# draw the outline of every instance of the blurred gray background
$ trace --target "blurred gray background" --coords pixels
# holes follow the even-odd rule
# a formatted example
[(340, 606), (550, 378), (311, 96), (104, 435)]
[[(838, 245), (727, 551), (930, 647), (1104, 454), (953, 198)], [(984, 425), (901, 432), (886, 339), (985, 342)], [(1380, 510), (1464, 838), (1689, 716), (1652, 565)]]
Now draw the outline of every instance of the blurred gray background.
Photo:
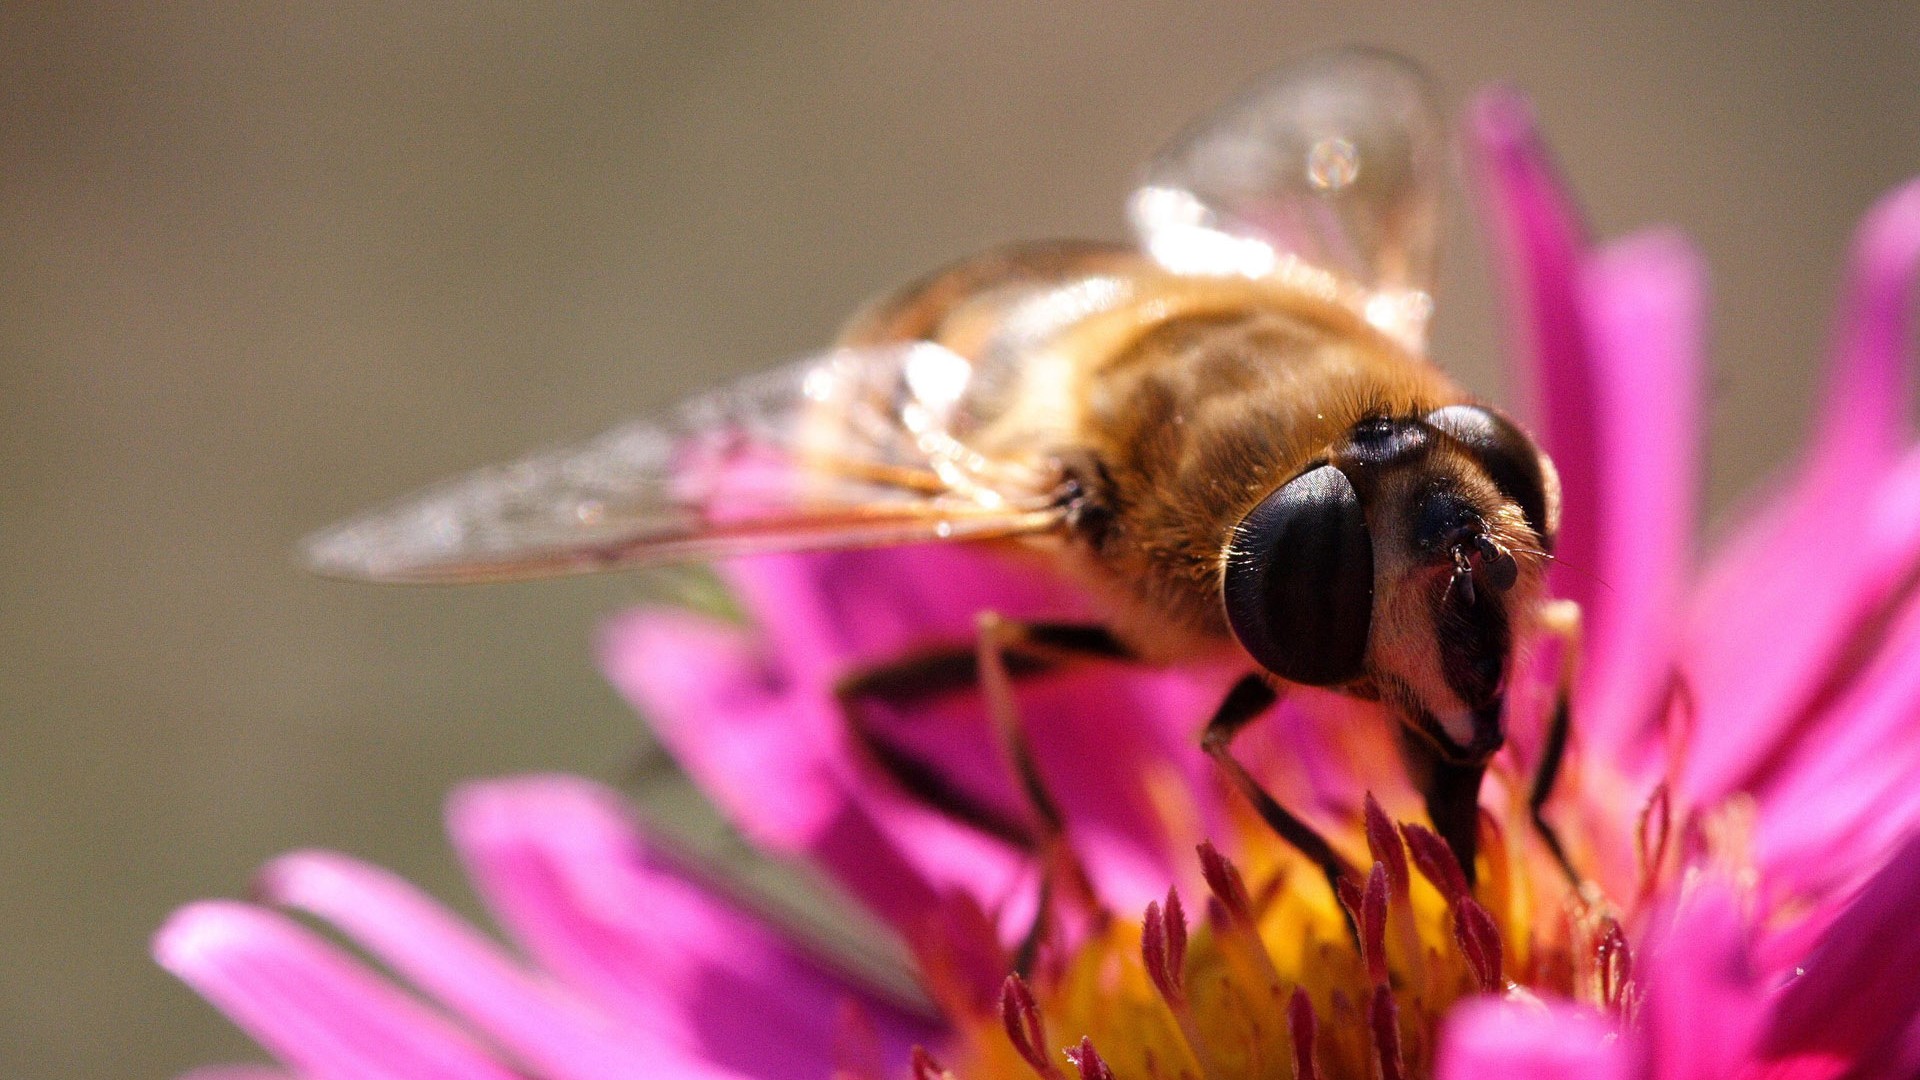
[[(595, 621), (640, 595), (631, 578), (440, 591), (386, 590), (312, 581), (291, 565), (289, 545), (309, 528), (447, 473), (595, 429), (729, 375), (814, 347), (867, 294), (996, 239), (1119, 232), (1119, 208), (1137, 164), (1174, 128), (1270, 65), (1319, 44), (1375, 41), (1422, 58), (1456, 98), (1494, 78), (1528, 88), (1599, 231), (1672, 221), (1699, 239), (1716, 280), (1712, 507), (1779, 464), (1798, 436), (1846, 233), (1877, 192), (1920, 168), (1920, 6), (1715, 3), (1607, 14), (1568, 4), (1202, 4), (1164, 0), (1130, 5), (567, 5), (536, 13), (519, 4), (334, 7), (7, 5), (0, 13), (0, 1033), (0, 1076), (164, 1076), (196, 1062), (255, 1054), (220, 1018), (146, 960), (146, 937), (170, 908), (197, 896), (239, 894), (260, 861), (294, 845), (336, 846), (393, 867), (468, 906), (438, 829), (441, 794), (463, 777), (550, 768), (619, 779), (642, 754), (641, 727), (595, 675), (587, 646)], [(1456, 205), (1438, 326), (1438, 354), (1490, 392), (1499, 337), (1479, 237)]]

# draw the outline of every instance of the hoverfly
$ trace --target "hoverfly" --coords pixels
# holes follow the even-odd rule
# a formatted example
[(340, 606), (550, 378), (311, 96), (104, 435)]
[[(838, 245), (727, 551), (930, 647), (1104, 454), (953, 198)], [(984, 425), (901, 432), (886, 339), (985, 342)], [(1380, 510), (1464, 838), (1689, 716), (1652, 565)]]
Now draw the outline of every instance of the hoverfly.
[(855, 317), (834, 349), (687, 402), (663, 419), (623, 426), (585, 444), (459, 478), (314, 536), (305, 551), (324, 573), (399, 583), (494, 580), (793, 550), (947, 541), (1016, 543), (1048, 553), (1105, 605), (1099, 627), (997, 627), (999, 643), (1053, 654), (1084, 652), (1161, 664), (1231, 655), (1248, 671), (1206, 727), (1202, 744), (1277, 830), (1335, 877), (1348, 870), (1326, 842), (1262, 791), (1229, 752), (1232, 735), (1298, 683), (1379, 702), (1398, 725), (1407, 763), (1437, 829), (1472, 876), (1481, 774), (1503, 740), (1502, 703), (1517, 640), (1542, 623), (1544, 572), (1560, 509), (1555, 470), (1520, 427), (1455, 385), (1422, 355), (1445, 143), (1425, 78), (1407, 62), (1378, 52), (1344, 49), (1275, 73), (1179, 136), (1152, 161), (1128, 206), (1137, 245), (1061, 242), (1008, 247), (965, 259), (877, 302)]

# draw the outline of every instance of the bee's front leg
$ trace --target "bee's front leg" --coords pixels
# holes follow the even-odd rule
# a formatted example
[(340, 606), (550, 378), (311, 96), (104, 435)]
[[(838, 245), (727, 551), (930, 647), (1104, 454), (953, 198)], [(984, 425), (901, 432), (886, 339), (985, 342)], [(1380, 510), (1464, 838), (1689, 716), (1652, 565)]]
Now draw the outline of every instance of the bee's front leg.
[(1231, 753), (1231, 743), (1240, 730), (1276, 705), (1280, 694), (1261, 676), (1250, 673), (1235, 683), (1204, 729), (1202, 747), (1229, 781), (1250, 802), (1265, 822), (1283, 839), (1320, 866), (1337, 898), (1342, 877), (1358, 882), (1361, 876), (1318, 832), (1275, 800)]
[[(911, 796), (958, 821), (1035, 854), (1043, 867), (1039, 913), (1017, 959), (1029, 960), (1043, 933), (1047, 909), (1060, 889), (1078, 903), (1093, 904), (1092, 885), (1064, 839), (1063, 813), (1041, 777), (1013, 693), (1014, 682), (1073, 662), (1091, 659), (1132, 661), (1135, 654), (1102, 626), (1072, 623), (1015, 620), (985, 612), (978, 618), (976, 643), (931, 649), (848, 675), (834, 689), (852, 734), (873, 761)], [(983, 696), (996, 740), (1029, 813), (1023, 820), (966, 790), (873, 723), (863, 705), (875, 703), (904, 708), (950, 694), (977, 689)]]
[(1552, 793), (1563, 763), (1571, 726), (1571, 701), (1583, 638), (1581, 609), (1574, 601), (1560, 600), (1547, 605), (1542, 614), (1542, 629), (1561, 640), (1554, 704), (1549, 717), (1540, 757), (1535, 768), (1528, 801), (1531, 820), (1537, 832), (1570, 881), (1577, 886), (1581, 881), (1554, 829), (1544, 816), (1544, 807)]

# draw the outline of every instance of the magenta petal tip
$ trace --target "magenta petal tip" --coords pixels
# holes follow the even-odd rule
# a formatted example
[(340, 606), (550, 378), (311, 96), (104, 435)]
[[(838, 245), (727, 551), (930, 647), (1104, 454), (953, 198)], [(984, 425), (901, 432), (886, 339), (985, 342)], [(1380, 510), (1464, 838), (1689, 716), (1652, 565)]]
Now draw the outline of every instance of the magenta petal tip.
[(1496, 152), (1513, 150), (1535, 138), (1535, 114), (1530, 100), (1515, 87), (1505, 84), (1496, 84), (1479, 90), (1468, 107), (1468, 128), (1474, 139), (1483, 149)]
[(255, 935), (263, 914), (251, 905), (236, 901), (208, 900), (191, 903), (175, 911), (154, 935), (151, 944), (152, 955), (164, 969), (191, 982), (191, 975), (215, 963), (235, 944), (243, 943)]

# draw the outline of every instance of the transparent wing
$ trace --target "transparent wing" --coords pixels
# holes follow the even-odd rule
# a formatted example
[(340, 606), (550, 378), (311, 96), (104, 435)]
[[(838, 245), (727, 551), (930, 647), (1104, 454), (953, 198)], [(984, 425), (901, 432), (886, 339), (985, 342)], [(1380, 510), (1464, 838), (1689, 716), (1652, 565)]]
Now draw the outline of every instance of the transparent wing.
[(472, 472), (316, 534), (303, 547), (309, 565), (328, 575), (396, 582), (497, 580), (719, 557), (760, 551), (883, 545), (927, 539), (987, 538), (1047, 531), (1061, 522), (1043, 462), (987, 458), (953, 433), (968, 420), (975, 373), (969, 361), (935, 344), (915, 344), (827, 353), (690, 400), (660, 420), (623, 425), (587, 443)]
[(1182, 273), (1297, 276), (1317, 291), (1333, 291), (1374, 324), (1417, 351), (1424, 349), (1445, 145), (1429, 79), (1412, 62), (1378, 50), (1344, 49), (1317, 54), (1269, 76), (1177, 137), (1154, 159), (1130, 202), (1129, 214), (1145, 248), (1163, 265)]

